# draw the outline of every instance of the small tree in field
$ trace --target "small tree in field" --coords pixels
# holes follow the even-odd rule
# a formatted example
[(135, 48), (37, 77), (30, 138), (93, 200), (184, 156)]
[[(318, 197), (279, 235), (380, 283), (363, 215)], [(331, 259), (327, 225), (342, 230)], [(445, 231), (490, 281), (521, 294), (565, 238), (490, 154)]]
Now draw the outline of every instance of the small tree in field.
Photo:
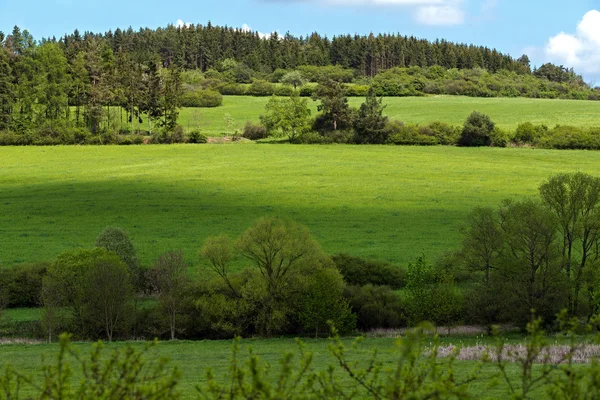
[(97, 324), (102, 327), (109, 341), (112, 341), (115, 331), (126, 324), (126, 319), (130, 312), (130, 300), (133, 292), (130, 280), (129, 272), (127, 266), (119, 260), (111, 259), (101, 259), (89, 272), (86, 281), (86, 291), (89, 295), (89, 309), (90, 315)]
[(278, 136), (287, 135), (291, 144), (295, 138), (309, 129), (309, 121), (311, 113), (306, 99), (302, 99), (296, 92), (286, 99), (282, 99), (275, 97), (271, 98), (265, 107), (266, 115), (260, 117), (262, 122), (271, 134)]
[(107, 227), (97, 238), (95, 243), (96, 247), (104, 248), (117, 254), (122, 261), (127, 265), (134, 284), (137, 288), (140, 284), (141, 273), (136, 251), (126, 232), (119, 228), (113, 227)]
[(478, 112), (473, 112), (467, 119), (464, 125), (461, 137), (459, 141), (459, 145), (464, 146), (471, 146), (475, 147), (480, 146), (490, 146), (492, 142), (492, 135), (496, 126), (492, 121), (489, 116)]
[(117, 255), (102, 248), (97, 248), (92, 250), (82, 250), (66, 252), (60, 255), (54, 263), (49, 267), (43, 290), (44, 302), (46, 309), (46, 322), (50, 338), (57, 318), (57, 308), (60, 307), (70, 315), (73, 320), (76, 331), (83, 336), (97, 335), (98, 330), (106, 332), (107, 339), (111, 340), (116, 329), (124, 324), (126, 317), (131, 314), (127, 312), (132, 293), (129, 273), (127, 267)]
[(281, 79), (281, 83), (288, 85), (293, 86), (295, 91), (296, 90), (298, 86), (299, 87), (304, 85), (306, 81), (305, 80), (302, 75), (299, 71), (293, 71), (284, 75)]
[(170, 251), (159, 257), (149, 275), (151, 283), (156, 293), (161, 312), (167, 318), (170, 335), (171, 340), (175, 340), (177, 320), (183, 308), (183, 302), (189, 283), (189, 277), (187, 271), (188, 265), (181, 251)]
[(328, 323), (332, 323), (336, 330), (343, 333), (351, 331), (356, 327), (356, 318), (352, 313), (347, 300), (344, 298), (343, 294), (345, 285), (341, 274), (335, 268), (324, 268), (316, 270), (310, 277), (305, 279), (307, 285), (298, 303), (298, 317), (304, 329), (314, 331), (316, 339), (322, 333), (329, 334), (329, 327)]
[(378, 99), (373, 88), (370, 88), (365, 101), (360, 107), (355, 125), (356, 141), (359, 143), (381, 144), (387, 141), (386, 126), (388, 120), (387, 116), (383, 116), (383, 112), (386, 106), (382, 105), (382, 99)]

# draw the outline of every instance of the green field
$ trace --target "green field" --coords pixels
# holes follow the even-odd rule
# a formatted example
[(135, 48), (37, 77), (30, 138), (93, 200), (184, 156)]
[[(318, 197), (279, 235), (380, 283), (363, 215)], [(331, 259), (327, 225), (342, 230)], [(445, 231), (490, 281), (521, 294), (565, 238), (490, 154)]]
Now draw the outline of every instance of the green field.
[(600, 152), (488, 148), (361, 146), (341, 145), (321, 146), (241, 144), (237, 145), (199, 145), (11, 147), (0, 148), (0, 265), (53, 259), (64, 250), (92, 246), (97, 235), (108, 225), (120, 226), (128, 231), (143, 263), (148, 265), (163, 251), (181, 248), (195, 267), (200, 263), (197, 251), (206, 237), (222, 233), (237, 236), (258, 218), (267, 215), (288, 217), (307, 225), (328, 253), (346, 252), (354, 255), (405, 264), (424, 252), (430, 260), (459, 244), (458, 230), (466, 214), (475, 206), (497, 205), (503, 198), (535, 194), (540, 183), (552, 173), (580, 171), (597, 174), (600, 166)]
[[(582, 126), (600, 126), (600, 101), (553, 100), (518, 98), (478, 98), (451, 96), (435, 96), (431, 97), (384, 98), (384, 102), (387, 106), (384, 112), (391, 118), (413, 124), (422, 124), (439, 121), (461, 126), (469, 114), (475, 110), (489, 115), (503, 129), (514, 130), (520, 122), (529, 122), (547, 125), (552, 128), (555, 124)], [(236, 125), (240, 128), (249, 120), (258, 122), (268, 98), (241, 96), (225, 96), (222, 108), (186, 108), (181, 110), (179, 123), (188, 131), (199, 126), (203, 133), (209, 136), (219, 136), (226, 132), (224, 120), (225, 114), (229, 114), (236, 120)], [(363, 102), (364, 98), (350, 98), (350, 105), (357, 107)], [(308, 99), (314, 116), (315, 115), (317, 102)]]
[[(198, 398), (195, 387), (205, 381), (207, 367), (211, 367), (217, 377), (225, 377), (231, 354), (232, 341), (181, 341), (177, 342), (163, 342), (153, 349), (148, 358), (162, 356), (169, 357), (173, 366), (177, 366), (183, 373), (179, 387), (184, 399)], [(55, 344), (40, 344), (38, 345), (0, 345), (1, 368), (7, 362), (21, 372), (38, 380), (41, 357), (52, 363), (59, 346)], [(252, 347), (254, 353), (278, 371), (278, 361), (284, 353), (298, 349), (294, 339), (276, 339), (244, 340), (241, 345), (240, 356), (248, 355), (248, 347)], [(388, 367), (393, 367), (396, 346), (394, 339), (365, 339), (357, 351), (349, 354), (349, 359), (366, 361), (372, 349), (377, 347), (380, 360), (389, 362)], [(325, 339), (305, 339), (306, 351), (314, 354), (313, 366), (318, 371), (324, 370), (330, 365), (335, 363), (328, 352), (329, 341)], [(480, 380), (469, 385), (469, 392), (480, 399), (496, 399), (506, 396), (506, 387), (502, 384), (492, 388), (488, 387), (488, 380)], [(476, 368), (476, 363), (469, 361), (457, 361), (454, 369), (457, 383), (466, 377)], [(469, 345), (482, 344), (481, 339), (451, 337), (443, 339), (442, 343), (451, 343), (457, 345)], [(519, 378), (517, 366), (510, 365), (507, 370), (508, 375), (516, 382)], [(481, 377), (490, 377), (496, 374), (497, 370), (490, 366), (485, 366), (481, 373)], [(74, 345), (83, 355), (91, 350), (90, 344), (81, 343)], [(107, 344), (107, 351), (119, 347), (123, 347), (123, 343)], [(340, 367), (336, 372), (343, 382), (350, 383), (350, 379), (341, 374)], [(538, 389), (536, 398), (545, 399), (545, 393)], [(344, 339), (345, 345), (350, 346), (352, 339)], [(81, 375), (75, 374), (75, 380)]]

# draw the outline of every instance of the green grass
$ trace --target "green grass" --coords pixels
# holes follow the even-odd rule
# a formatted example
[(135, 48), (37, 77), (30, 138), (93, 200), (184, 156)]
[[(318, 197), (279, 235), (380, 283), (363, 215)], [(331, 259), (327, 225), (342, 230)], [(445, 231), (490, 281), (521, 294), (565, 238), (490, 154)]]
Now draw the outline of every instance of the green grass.
[[(172, 365), (177, 366), (183, 373), (179, 387), (185, 399), (197, 398), (195, 386), (205, 381), (205, 369), (210, 366), (218, 377), (225, 377), (231, 354), (231, 341), (206, 341), (192, 342), (161, 342), (156, 348), (152, 349), (149, 357), (168, 356)], [(55, 344), (42, 344), (38, 345), (0, 345), (0, 359), (3, 360), (1, 367), (7, 362), (20, 371), (37, 380), (41, 379), (38, 373), (42, 357), (52, 363), (59, 346)], [(284, 353), (296, 350), (297, 346), (294, 339), (263, 339), (259, 340), (242, 340), (240, 355), (247, 355), (248, 347), (251, 346), (255, 354), (268, 363), (277, 371), (278, 361)], [(372, 339), (365, 339), (357, 351), (350, 354), (350, 359), (366, 361), (372, 348), (377, 348), (380, 359), (389, 362), (388, 366), (392, 368), (396, 350), (395, 339)], [(306, 351), (314, 354), (313, 366), (318, 370), (324, 370), (335, 361), (328, 354), (329, 341), (324, 339), (305, 339)], [(469, 392), (481, 399), (494, 399), (506, 397), (506, 387), (502, 385), (489, 389), (487, 380), (481, 380), (469, 385)], [(475, 368), (476, 362), (460, 361), (455, 364), (456, 382), (462, 381)], [(91, 344), (80, 343), (75, 345), (76, 349), (84, 354), (90, 351)], [(518, 377), (518, 369), (513, 365), (508, 368), (508, 375), (516, 381)], [(488, 378), (497, 371), (490, 366), (486, 366), (481, 373)], [(123, 346), (123, 343), (107, 344), (107, 350)], [(455, 343), (461, 338), (451, 338), (443, 340), (447, 343)], [(338, 370), (343, 382), (350, 383), (349, 379)], [(545, 399), (544, 392), (538, 390), (536, 398)], [(352, 343), (349, 338), (343, 341), (348, 346)], [(76, 373), (75, 379), (81, 375)]]
[(2, 310), (2, 319), (3, 319), (9, 322), (21, 322), (40, 321), (42, 317), (42, 308), (12, 308), (8, 309)]
[(535, 195), (539, 184), (552, 173), (580, 171), (597, 174), (600, 166), (600, 152), (485, 148), (362, 146), (339, 145), (323, 146), (245, 144), (241, 145), (102, 146), (0, 147), (0, 263), (9, 266), (16, 263), (51, 260), (65, 250), (92, 246), (97, 235), (108, 225), (119, 226), (128, 231), (143, 263), (148, 265), (165, 250), (181, 248), (194, 266), (200, 264), (197, 251), (208, 236), (223, 233), (238, 236), (260, 216), (273, 215), (290, 218), (307, 225), (327, 253), (345, 252), (358, 256), (405, 264), (424, 252), (431, 261), (444, 252), (456, 248), (460, 240), (458, 230), (467, 213), (475, 206), (496, 206), (503, 198)]
[[(600, 102), (592, 101), (556, 100), (517, 98), (477, 98), (452, 96), (385, 98), (384, 103), (388, 106), (384, 111), (390, 118), (413, 124), (422, 124), (439, 121), (461, 126), (469, 114), (475, 110), (489, 115), (502, 129), (513, 130), (522, 122), (542, 123), (552, 127), (557, 124), (583, 126), (600, 126)], [(258, 122), (260, 115), (264, 113), (264, 107), (269, 98), (251, 97), (225, 96), (223, 106), (210, 109), (186, 108), (181, 110), (179, 123), (187, 130), (199, 127), (207, 136), (219, 136), (226, 132), (224, 120), (225, 114), (229, 114), (235, 119), (237, 128), (241, 128), (248, 120)], [(350, 98), (350, 105), (357, 107), (363, 102), (364, 98)], [(308, 99), (314, 116), (315, 115), (317, 102)]]

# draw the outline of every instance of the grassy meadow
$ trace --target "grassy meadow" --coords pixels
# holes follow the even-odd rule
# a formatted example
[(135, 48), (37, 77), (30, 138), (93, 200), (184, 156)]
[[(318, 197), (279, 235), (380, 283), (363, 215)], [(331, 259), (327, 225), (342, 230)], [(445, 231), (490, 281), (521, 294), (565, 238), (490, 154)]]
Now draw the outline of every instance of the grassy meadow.
[[(600, 125), (600, 102), (592, 101), (558, 100), (518, 98), (477, 98), (453, 96), (434, 96), (430, 97), (385, 97), (384, 102), (387, 106), (383, 112), (391, 118), (412, 124), (422, 124), (440, 121), (456, 125), (462, 125), (469, 114), (476, 111), (488, 114), (501, 129), (514, 130), (520, 123), (527, 122), (547, 125), (551, 127), (558, 124), (584, 127)], [(206, 136), (220, 136), (226, 132), (224, 114), (230, 114), (234, 119), (238, 128), (242, 128), (247, 121), (259, 122), (259, 117), (264, 111), (264, 107), (270, 98), (243, 96), (224, 96), (223, 106), (215, 108), (185, 108), (181, 110), (179, 122), (187, 131), (199, 127)], [(354, 97), (349, 99), (351, 106), (358, 107), (365, 99)], [(312, 114), (316, 115), (316, 103), (309, 99)]]
[(181, 248), (197, 270), (200, 263), (197, 252), (206, 237), (223, 233), (237, 236), (261, 216), (272, 215), (290, 218), (307, 225), (328, 253), (344, 252), (358, 256), (406, 264), (423, 252), (431, 260), (459, 244), (459, 228), (467, 213), (475, 206), (495, 206), (504, 198), (534, 195), (540, 183), (553, 173), (580, 171), (596, 174), (600, 166), (600, 152), (489, 148), (362, 146), (335, 145), (325, 146), (234, 144), (217, 145), (1, 147), (0, 154), (0, 264), (7, 266), (17, 263), (51, 260), (65, 250), (92, 246), (96, 237), (107, 225), (118, 226), (128, 231), (143, 263), (148, 265), (163, 251)]
[[(178, 341), (176, 342), (163, 342), (151, 350), (146, 359), (162, 356), (170, 358), (170, 365), (175, 366), (183, 373), (178, 387), (184, 399), (198, 398), (196, 386), (206, 381), (206, 368), (211, 367), (217, 377), (226, 377), (231, 356), (232, 341)], [(41, 378), (39, 371), (42, 359), (49, 363), (54, 362), (58, 349), (58, 344), (13, 345), (5, 344), (0, 346), (0, 359), (4, 360), (0, 366), (4, 367), (4, 362), (9, 361), (12, 367), (37, 381)], [(275, 373), (279, 370), (279, 361), (283, 354), (298, 349), (295, 339), (286, 338), (278, 339), (248, 339), (241, 342), (239, 356), (247, 356), (249, 348), (263, 361), (269, 363)], [(367, 338), (362, 342), (357, 350), (352, 350), (349, 354), (349, 360), (362, 361), (364, 367), (372, 349), (377, 348), (379, 359), (387, 362), (392, 369), (396, 354), (396, 340), (388, 338)], [(313, 367), (319, 372), (336, 362), (328, 353), (329, 340), (325, 339), (303, 339), (306, 351), (314, 354)], [(501, 384), (495, 387), (489, 387), (489, 381), (481, 379), (469, 385), (469, 393), (480, 399), (496, 399), (506, 396), (506, 387)], [(477, 363), (470, 361), (457, 361), (454, 366), (456, 381), (459, 382), (467, 377), (476, 367)], [(442, 339), (442, 344), (466, 345), (470, 346), (485, 343), (493, 343), (479, 338), (448, 337)], [(507, 375), (516, 383), (519, 378), (519, 371), (515, 365), (508, 365)], [(75, 343), (75, 349), (84, 356), (92, 349), (89, 343)], [(485, 366), (480, 373), (482, 377), (495, 377), (498, 370), (490, 366)], [(350, 379), (341, 373), (341, 369), (337, 367), (336, 375), (341, 378), (341, 382), (350, 384)], [(542, 390), (535, 391), (533, 398), (546, 399), (546, 393)], [(121, 347), (124, 343), (106, 344), (106, 351)], [(350, 348), (353, 339), (343, 339), (344, 344)], [(77, 370), (74, 379), (81, 375)], [(133, 344), (141, 348), (142, 344)]]

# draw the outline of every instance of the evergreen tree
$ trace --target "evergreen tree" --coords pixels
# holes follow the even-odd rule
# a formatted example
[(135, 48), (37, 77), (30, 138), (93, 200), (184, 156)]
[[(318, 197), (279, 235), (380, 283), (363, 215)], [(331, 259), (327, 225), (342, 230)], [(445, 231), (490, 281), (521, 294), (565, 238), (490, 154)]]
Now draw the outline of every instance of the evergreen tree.
[(348, 99), (345, 94), (345, 90), (343, 84), (330, 80), (318, 85), (313, 96), (313, 100), (319, 100), (320, 104), (316, 107), (322, 114), (317, 120), (317, 128), (324, 130), (335, 130), (352, 126), (352, 111), (348, 103)]
[(70, 100), (71, 105), (75, 106), (75, 121), (77, 126), (80, 126), (81, 116), (81, 110), (87, 103), (91, 87), (89, 74), (86, 68), (85, 54), (80, 51), (74, 58), (70, 66), (70, 73), (72, 81), (71, 83)]
[(0, 130), (7, 129), (10, 125), (12, 113), (12, 108), (14, 97), (11, 72), (11, 69), (8, 60), (8, 55), (6, 51), (3, 47), (0, 47)]
[(384, 143), (387, 139), (386, 125), (388, 120), (387, 116), (383, 116), (383, 110), (387, 107), (382, 104), (383, 99), (378, 99), (373, 88), (371, 87), (368, 92), (365, 102), (361, 105), (358, 113), (358, 117), (355, 124), (356, 140), (359, 143), (372, 143), (379, 144)]
[(181, 107), (181, 98), (183, 93), (183, 89), (180, 70), (176, 67), (170, 67), (167, 71), (164, 81), (163, 92), (163, 125), (167, 131), (173, 130), (177, 124), (177, 120), (179, 115), (179, 110)]
[(36, 54), (40, 64), (40, 69), (44, 78), (40, 87), (40, 94), (37, 100), (43, 108), (43, 112), (41, 116), (46, 119), (52, 121), (67, 117), (68, 109), (68, 94), (70, 81), (70, 77), (67, 72), (67, 60), (59, 46), (53, 43), (46, 43), (39, 48)]

